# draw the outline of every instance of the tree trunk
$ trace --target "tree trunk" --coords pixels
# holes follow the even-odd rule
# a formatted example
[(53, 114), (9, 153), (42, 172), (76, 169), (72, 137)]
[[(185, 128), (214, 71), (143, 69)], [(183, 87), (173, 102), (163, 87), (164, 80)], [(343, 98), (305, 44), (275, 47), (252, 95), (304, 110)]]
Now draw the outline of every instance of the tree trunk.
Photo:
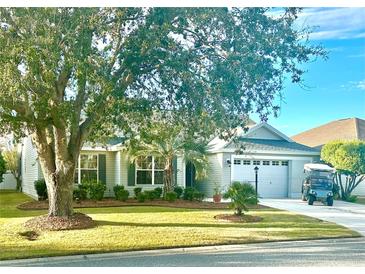
[(174, 178), (173, 161), (173, 157), (168, 157), (166, 160), (165, 168), (164, 173), (164, 193), (171, 192), (173, 191), (174, 185)]
[(20, 177), (19, 176), (15, 176), (14, 174), (14, 176), (16, 180), (16, 189), (18, 192), (22, 192), (22, 182)]
[(69, 169), (65, 172), (61, 171), (57, 172), (53, 175), (45, 177), (47, 185), (48, 198), (49, 202), (49, 209), (48, 216), (60, 216), (65, 217), (73, 215), (73, 193), (74, 171), (74, 167)]
[(240, 216), (242, 216), (242, 209), (238, 207), (237, 207), (235, 211), (235, 215)]
[(49, 204), (49, 209), (48, 216), (70, 217), (73, 213), (73, 198), (74, 176), (75, 168), (79, 153), (80, 150), (75, 149), (73, 156), (64, 150), (58, 149), (54, 151), (50, 150), (48, 146), (34, 138), (37, 149), (39, 162), (43, 172), (43, 176), (46, 182)]

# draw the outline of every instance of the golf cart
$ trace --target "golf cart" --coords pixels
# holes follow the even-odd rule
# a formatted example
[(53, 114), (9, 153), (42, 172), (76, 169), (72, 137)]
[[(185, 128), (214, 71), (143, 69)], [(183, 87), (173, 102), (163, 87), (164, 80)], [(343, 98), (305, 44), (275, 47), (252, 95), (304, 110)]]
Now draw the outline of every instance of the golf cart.
[(323, 164), (312, 163), (304, 165), (304, 172), (306, 175), (302, 185), (302, 201), (308, 201), (308, 205), (313, 205), (314, 201), (319, 201), (329, 206), (333, 206), (333, 184), (334, 174), (336, 170), (327, 165)]

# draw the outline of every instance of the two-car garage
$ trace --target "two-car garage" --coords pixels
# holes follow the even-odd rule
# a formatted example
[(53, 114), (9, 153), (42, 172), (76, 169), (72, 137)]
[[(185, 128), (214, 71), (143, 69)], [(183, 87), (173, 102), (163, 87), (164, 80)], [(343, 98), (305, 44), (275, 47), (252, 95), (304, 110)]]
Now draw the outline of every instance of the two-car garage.
[(288, 196), (288, 186), (289, 162), (288, 160), (260, 159), (255, 159), (241, 158), (238, 156), (234, 156), (236, 157), (232, 157), (231, 166), (231, 181), (248, 182), (255, 185), (255, 172), (254, 168), (258, 166), (258, 191), (259, 197), (266, 198), (282, 198)]

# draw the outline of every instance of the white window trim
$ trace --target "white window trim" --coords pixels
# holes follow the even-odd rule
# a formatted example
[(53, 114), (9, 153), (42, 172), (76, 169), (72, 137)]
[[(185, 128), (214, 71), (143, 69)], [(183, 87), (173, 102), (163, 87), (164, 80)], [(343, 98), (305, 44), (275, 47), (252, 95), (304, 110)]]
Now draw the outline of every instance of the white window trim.
[[(81, 170), (96, 170), (97, 172), (97, 180), (99, 180), (99, 154), (97, 153), (80, 153), (79, 157), (78, 158), (78, 168), (77, 166), (76, 170), (78, 173), (78, 178), (77, 185), (80, 184), (81, 184)], [(97, 162), (96, 169), (85, 168), (81, 168), (81, 155), (96, 155), (97, 157)]]
[[(149, 169), (138, 168), (137, 163), (135, 166), (135, 186), (147, 186), (156, 185), (160, 186), (164, 184), (155, 184), (155, 171), (164, 171), (164, 169), (155, 169), (155, 156), (151, 156), (152, 158), (152, 167), (153, 168)], [(137, 184), (137, 172), (139, 171), (151, 171), (152, 173), (152, 184)]]

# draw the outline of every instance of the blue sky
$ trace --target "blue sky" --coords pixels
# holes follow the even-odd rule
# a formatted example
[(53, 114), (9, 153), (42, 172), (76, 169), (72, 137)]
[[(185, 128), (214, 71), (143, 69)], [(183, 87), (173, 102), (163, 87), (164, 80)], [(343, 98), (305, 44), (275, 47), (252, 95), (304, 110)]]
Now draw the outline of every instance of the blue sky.
[[(281, 103), (281, 110), (278, 118), (270, 117), (268, 123), (290, 136), (337, 119), (352, 117), (365, 118), (365, 8), (306, 8), (298, 21), (299, 26), (303, 24), (317, 27), (311, 37), (312, 42), (321, 44), (329, 51), (328, 60), (319, 59), (315, 62), (305, 65), (304, 68), (308, 70), (304, 77), (304, 84), (310, 88), (304, 89), (288, 82), (283, 91), (284, 99)], [(254, 120), (258, 121), (257, 116), (252, 116)]]

